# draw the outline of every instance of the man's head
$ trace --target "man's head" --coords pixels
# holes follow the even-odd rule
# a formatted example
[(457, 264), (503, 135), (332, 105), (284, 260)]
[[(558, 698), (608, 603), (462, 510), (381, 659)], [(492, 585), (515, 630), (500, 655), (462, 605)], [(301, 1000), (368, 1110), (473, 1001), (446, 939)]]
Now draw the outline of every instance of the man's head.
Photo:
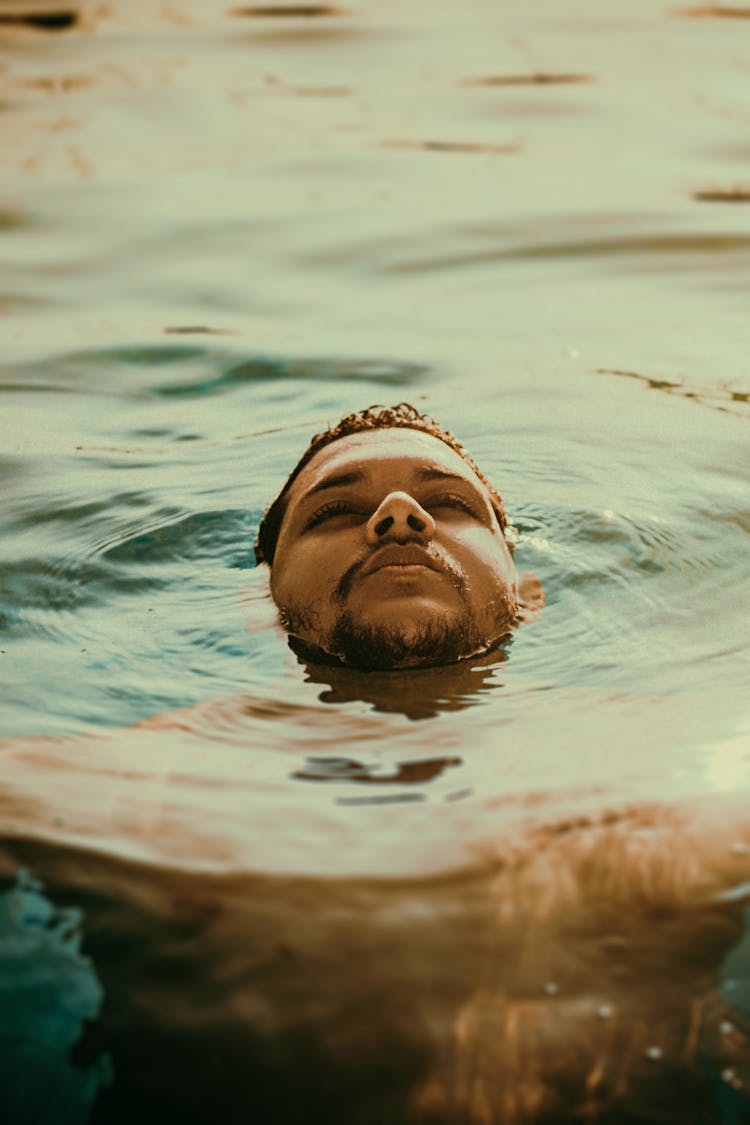
[(515, 567), (505, 535), (506, 519), (500, 496), (450, 433), (406, 403), (392, 408), (375, 407), (346, 417), (335, 427), (315, 437), (261, 523), (256, 544), (256, 559), (271, 567), (271, 591), (286, 629), (305, 644), (360, 668), (395, 668), (449, 663), (487, 650), (517, 622), (518, 608)]

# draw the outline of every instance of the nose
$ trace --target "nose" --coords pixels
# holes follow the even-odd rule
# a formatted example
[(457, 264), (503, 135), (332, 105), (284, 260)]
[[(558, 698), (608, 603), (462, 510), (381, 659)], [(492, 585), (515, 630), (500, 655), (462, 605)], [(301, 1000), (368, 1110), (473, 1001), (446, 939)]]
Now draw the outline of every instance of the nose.
[(386, 496), (368, 521), (366, 529), (367, 542), (372, 546), (391, 540), (402, 542), (417, 540), (428, 542), (433, 538), (435, 531), (435, 522), (431, 515), (412, 497), (407, 492), (397, 491)]

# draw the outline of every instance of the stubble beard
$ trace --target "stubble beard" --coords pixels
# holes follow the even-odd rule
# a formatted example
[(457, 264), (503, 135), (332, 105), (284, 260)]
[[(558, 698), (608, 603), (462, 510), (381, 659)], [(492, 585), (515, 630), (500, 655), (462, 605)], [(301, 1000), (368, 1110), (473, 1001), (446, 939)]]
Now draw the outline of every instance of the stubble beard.
[(325, 638), (316, 620), (317, 615), (308, 608), (286, 606), (281, 611), (281, 623), (291, 636), (300, 640), (305, 648), (317, 649), (329, 661), (331, 657), (345, 665), (362, 670), (392, 670), (450, 664), (487, 651), (517, 623), (517, 608), (514, 596), (504, 590), (484, 611), (482, 629), (470, 610), (467, 584), (462, 572), (443, 559), (440, 567), (458, 595), (459, 608), (452, 611), (423, 613), (410, 620), (397, 622), (369, 620), (345, 607), (353, 582), (365, 560), (358, 560), (349, 568), (340, 581), (332, 599), (337, 615), (333, 632)]
[(346, 665), (360, 669), (391, 670), (402, 668), (449, 664), (484, 650), (488, 645), (468, 613), (438, 614), (408, 623), (390, 623), (358, 620), (350, 611), (346, 610), (339, 615), (330, 643), (326, 648)]
[(367, 620), (342, 607), (331, 635), (324, 638), (309, 611), (283, 608), (280, 621), (291, 637), (299, 639), (312, 656), (316, 649), (327, 662), (331, 657), (344, 665), (361, 670), (390, 670), (451, 664), (487, 651), (500, 639), (506, 637), (517, 620), (509, 600), (501, 598), (494, 608), (493, 623), (481, 629), (467, 607), (451, 612), (428, 614), (407, 622), (392, 622)]

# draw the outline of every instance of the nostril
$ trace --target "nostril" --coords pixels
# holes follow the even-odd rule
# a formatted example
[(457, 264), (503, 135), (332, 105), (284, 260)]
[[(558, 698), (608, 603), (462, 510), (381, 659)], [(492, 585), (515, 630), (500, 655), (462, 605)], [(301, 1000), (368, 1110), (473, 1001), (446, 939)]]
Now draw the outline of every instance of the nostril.
[(385, 534), (393, 524), (393, 517), (388, 516), (376, 524), (374, 529), (377, 536), (381, 536)]
[(409, 514), (407, 521), (408, 525), (415, 531), (423, 531), (426, 525), (424, 520), (414, 514)]

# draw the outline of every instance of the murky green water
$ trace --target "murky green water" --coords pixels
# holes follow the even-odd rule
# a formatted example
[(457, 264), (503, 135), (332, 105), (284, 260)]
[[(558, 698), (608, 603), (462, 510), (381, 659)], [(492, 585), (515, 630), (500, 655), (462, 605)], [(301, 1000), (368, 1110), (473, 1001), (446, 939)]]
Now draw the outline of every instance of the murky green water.
[[(2, 868), (10, 881), (24, 864), (56, 907), (80, 907), (85, 962), (72, 955), (73, 975), (103, 999), (71, 1055), (28, 1026), (9, 1125), (41, 1120), (28, 1075), (55, 1074), (50, 1121), (204, 1121), (285, 1122), (747, 1121), (748, 1113), (743, 907), (750, 878), (748, 687), (748, 289), (750, 238), (747, 62), (750, 28), (742, 10), (535, 4), (356, 4), (343, 8), (231, 9), (208, 0), (59, 7), (60, 31), (25, 24), (34, 5), (6, 0), (0, 6), (4, 88), (0, 120), (0, 653)], [(343, 674), (302, 666), (288, 650), (251, 549), (258, 520), (312, 433), (352, 408), (407, 399), (454, 429), (501, 492), (518, 533), (517, 562), (541, 576), (548, 608), (491, 660), (409, 676)], [(4, 903), (44, 894), (23, 884)]]

